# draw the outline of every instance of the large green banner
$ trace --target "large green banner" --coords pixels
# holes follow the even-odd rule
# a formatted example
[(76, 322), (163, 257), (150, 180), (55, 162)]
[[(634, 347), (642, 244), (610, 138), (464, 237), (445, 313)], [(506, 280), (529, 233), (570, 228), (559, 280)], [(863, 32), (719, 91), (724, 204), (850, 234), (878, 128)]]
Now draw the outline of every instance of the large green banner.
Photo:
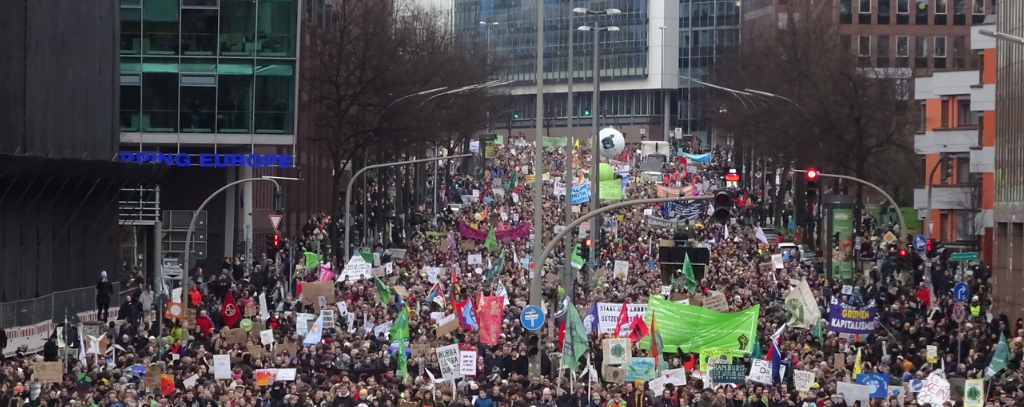
[[(760, 306), (756, 305), (752, 307), (736, 313), (722, 313), (702, 307), (672, 302), (657, 296), (650, 296), (645, 320), (650, 321), (653, 313), (657, 315), (657, 327), (664, 342), (664, 353), (677, 353), (677, 345), (685, 353), (699, 353), (703, 349), (719, 348), (730, 350), (733, 356), (741, 356), (750, 352), (755, 339)], [(650, 337), (645, 337), (641, 342), (641, 347), (647, 349), (650, 345)]]
[(842, 208), (836, 208), (831, 211), (832, 217), (832, 226), (833, 236), (838, 236), (838, 241), (832, 242), (832, 261), (830, 267), (833, 276), (845, 279), (849, 279), (853, 278), (854, 263), (854, 217), (852, 209)]

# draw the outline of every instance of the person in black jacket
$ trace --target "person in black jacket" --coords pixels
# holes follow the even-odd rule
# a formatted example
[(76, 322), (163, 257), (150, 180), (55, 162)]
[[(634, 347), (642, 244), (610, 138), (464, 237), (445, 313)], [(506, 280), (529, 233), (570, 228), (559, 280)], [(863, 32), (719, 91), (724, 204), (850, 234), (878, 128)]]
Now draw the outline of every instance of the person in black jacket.
[(114, 290), (113, 286), (107, 278), (107, 273), (105, 270), (101, 272), (101, 277), (96, 286), (97, 320), (106, 322), (109, 315), (109, 308), (111, 301), (111, 296)]
[(44, 361), (48, 362), (59, 361), (59, 352), (57, 342), (57, 338), (55, 334), (50, 336), (50, 337), (44, 345), (43, 352)]

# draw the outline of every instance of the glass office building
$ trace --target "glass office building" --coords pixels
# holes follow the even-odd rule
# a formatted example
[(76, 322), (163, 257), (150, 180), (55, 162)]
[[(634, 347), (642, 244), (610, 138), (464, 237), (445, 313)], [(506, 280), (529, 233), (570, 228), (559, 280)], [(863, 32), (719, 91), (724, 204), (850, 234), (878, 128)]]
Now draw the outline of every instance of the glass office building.
[(295, 119), (296, 66), (298, 30), (298, 0), (121, 0), (120, 20), (120, 125), (122, 133), (237, 134), (293, 135)]
[[(705, 81), (718, 56), (732, 55), (739, 51), (740, 37), (740, 2), (733, 0), (679, 0), (680, 7), (679, 20), (679, 42), (680, 46), (679, 75)], [(680, 78), (678, 109), (673, 115), (678, 121), (677, 127), (682, 129), (683, 134), (693, 135), (705, 143), (710, 142), (711, 125), (698, 107), (705, 90), (685, 78)]]

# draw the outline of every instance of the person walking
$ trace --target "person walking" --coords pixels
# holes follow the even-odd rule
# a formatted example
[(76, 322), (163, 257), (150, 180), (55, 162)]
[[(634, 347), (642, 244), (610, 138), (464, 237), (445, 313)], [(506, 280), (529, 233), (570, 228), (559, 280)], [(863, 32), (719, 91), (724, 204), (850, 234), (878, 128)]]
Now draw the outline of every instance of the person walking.
[(101, 277), (96, 286), (97, 320), (105, 322), (107, 321), (109, 314), (109, 308), (111, 301), (111, 296), (114, 290), (113, 285), (108, 280), (106, 271), (105, 270), (101, 272)]

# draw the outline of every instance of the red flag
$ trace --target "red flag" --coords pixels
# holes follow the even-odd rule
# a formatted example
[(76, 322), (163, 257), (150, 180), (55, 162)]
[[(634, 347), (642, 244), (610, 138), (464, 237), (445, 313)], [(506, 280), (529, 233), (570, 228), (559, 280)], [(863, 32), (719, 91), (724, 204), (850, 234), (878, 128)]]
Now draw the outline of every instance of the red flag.
[(558, 337), (557, 348), (559, 352), (562, 352), (562, 347), (564, 342), (565, 334), (565, 327), (566, 323), (564, 319), (560, 321), (558, 333)]
[(238, 306), (231, 293), (229, 291), (223, 302), (221, 309), (221, 313), (223, 321), (226, 327), (232, 327), (239, 321), (241, 317)]
[(622, 326), (626, 325), (629, 322), (627, 310), (627, 303), (624, 301), (621, 308), (613, 334), (613, 337), (618, 338), (621, 331)]
[(636, 316), (633, 320), (630, 326), (630, 335), (629, 337), (632, 343), (638, 342), (644, 337), (649, 335), (648, 328), (642, 317), (643, 316)]

